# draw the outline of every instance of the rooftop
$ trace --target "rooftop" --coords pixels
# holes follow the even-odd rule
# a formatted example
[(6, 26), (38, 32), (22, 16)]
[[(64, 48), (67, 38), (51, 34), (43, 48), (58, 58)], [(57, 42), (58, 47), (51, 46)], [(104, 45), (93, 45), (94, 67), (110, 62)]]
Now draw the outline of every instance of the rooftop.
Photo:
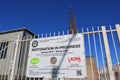
[(37, 35), (30, 30), (26, 28), (17, 28), (19, 29), (15, 29), (4, 31), (0, 32), (0, 36), (2, 34), (14, 33), (13, 32), (25, 31), (33, 35)]

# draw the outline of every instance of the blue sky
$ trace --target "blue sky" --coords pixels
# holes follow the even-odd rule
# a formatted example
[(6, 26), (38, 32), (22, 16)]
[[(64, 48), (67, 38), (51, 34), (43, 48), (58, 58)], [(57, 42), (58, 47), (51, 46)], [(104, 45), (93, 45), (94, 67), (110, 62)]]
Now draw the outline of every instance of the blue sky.
[[(43, 34), (53, 32), (63, 31), (67, 31), (67, 30), (69, 26), (69, 17), (70, 5), (72, 5), (73, 11), (73, 12), (76, 16), (76, 21), (78, 30), (81, 31), (81, 27), (82, 28), (86, 29), (88, 27), (91, 29), (92, 26), (96, 28), (99, 26), (105, 25), (107, 27), (110, 25), (114, 26), (116, 24), (120, 24), (120, 0), (0, 0), (0, 31), (4, 31), (18, 28), (22, 28), (25, 27), (29, 29), (33, 32), (41, 35), (43, 32)], [(94, 49), (95, 48), (92, 48), (93, 56), (95, 52)], [(100, 51), (99, 46), (97, 43), (98, 51)], [(88, 52), (88, 45), (86, 48), (87, 52), (86, 53)], [(118, 41), (116, 41), (117, 47), (118, 45)], [(112, 49), (111, 49), (113, 53), (112, 54), (114, 53)], [(119, 53), (119, 49), (117, 49), (118, 51)], [(101, 62), (100, 60), (100, 64), (102, 64)], [(101, 60), (101, 59), (102, 58), (98, 59)], [(116, 62), (115, 60), (114, 63)], [(93, 45), (93, 42), (92, 43)]]
[(53, 32), (61, 31), (65, 30), (66, 31), (68, 29), (69, 25), (69, 13), (70, 5), (72, 5), (74, 14), (76, 15), (76, 19), (77, 25), (78, 30), (81, 30), (81, 28), (91, 27), (94, 26), (94, 27), (104, 25), (108, 26), (109, 25), (119, 24), (120, 22), (120, 4), (120, 0), (0, 0), (0, 31), (2, 31), (19, 28), (26, 27), (32, 31), (37, 34)]

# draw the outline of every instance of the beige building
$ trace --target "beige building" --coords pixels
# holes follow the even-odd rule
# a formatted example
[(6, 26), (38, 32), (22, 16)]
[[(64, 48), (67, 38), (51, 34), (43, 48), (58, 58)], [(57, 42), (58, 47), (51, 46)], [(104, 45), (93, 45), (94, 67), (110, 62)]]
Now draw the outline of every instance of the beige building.
[(107, 67), (103, 67), (105, 68), (100, 68), (99, 71), (100, 76), (100, 80), (109, 80), (109, 76), (108, 72), (109, 74), (108, 69)]
[(114, 76), (116, 80), (120, 80), (120, 63), (118, 64), (113, 65)]
[[(93, 57), (86, 57), (86, 63), (87, 71), (87, 75), (86, 80), (93, 80), (94, 77), (94, 80), (99, 80), (98, 77), (98, 72), (97, 68), (96, 63)], [(93, 73), (92, 75), (92, 71), (93, 69)], [(91, 60), (92, 60), (93, 61), (91, 61)], [(91, 63), (92, 62), (92, 65)]]
[[(100, 68), (99, 70), (100, 76), (100, 80), (110, 80), (109, 77), (109, 72), (107, 67), (103, 67), (105, 68)], [(115, 80), (120, 80), (120, 63), (119, 65), (117, 64), (113, 65), (113, 69), (112, 67), (114, 74), (113, 76), (115, 77)]]

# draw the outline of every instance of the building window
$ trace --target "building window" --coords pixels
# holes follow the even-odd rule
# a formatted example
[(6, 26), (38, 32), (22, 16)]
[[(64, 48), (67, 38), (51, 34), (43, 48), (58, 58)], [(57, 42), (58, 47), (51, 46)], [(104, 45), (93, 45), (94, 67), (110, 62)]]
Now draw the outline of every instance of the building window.
[(118, 72), (115, 72), (115, 80), (119, 80), (119, 77)]
[(0, 59), (5, 59), (6, 57), (7, 52), (8, 48), (8, 46), (9, 42), (1, 42), (0, 45)]

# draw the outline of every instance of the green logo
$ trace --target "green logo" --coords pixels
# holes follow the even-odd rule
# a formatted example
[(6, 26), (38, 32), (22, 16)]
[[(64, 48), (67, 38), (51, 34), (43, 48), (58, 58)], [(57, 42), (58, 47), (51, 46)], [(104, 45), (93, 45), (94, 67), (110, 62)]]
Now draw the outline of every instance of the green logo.
[(39, 62), (39, 58), (32, 58), (30, 62), (32, 64), (38, 64)]

